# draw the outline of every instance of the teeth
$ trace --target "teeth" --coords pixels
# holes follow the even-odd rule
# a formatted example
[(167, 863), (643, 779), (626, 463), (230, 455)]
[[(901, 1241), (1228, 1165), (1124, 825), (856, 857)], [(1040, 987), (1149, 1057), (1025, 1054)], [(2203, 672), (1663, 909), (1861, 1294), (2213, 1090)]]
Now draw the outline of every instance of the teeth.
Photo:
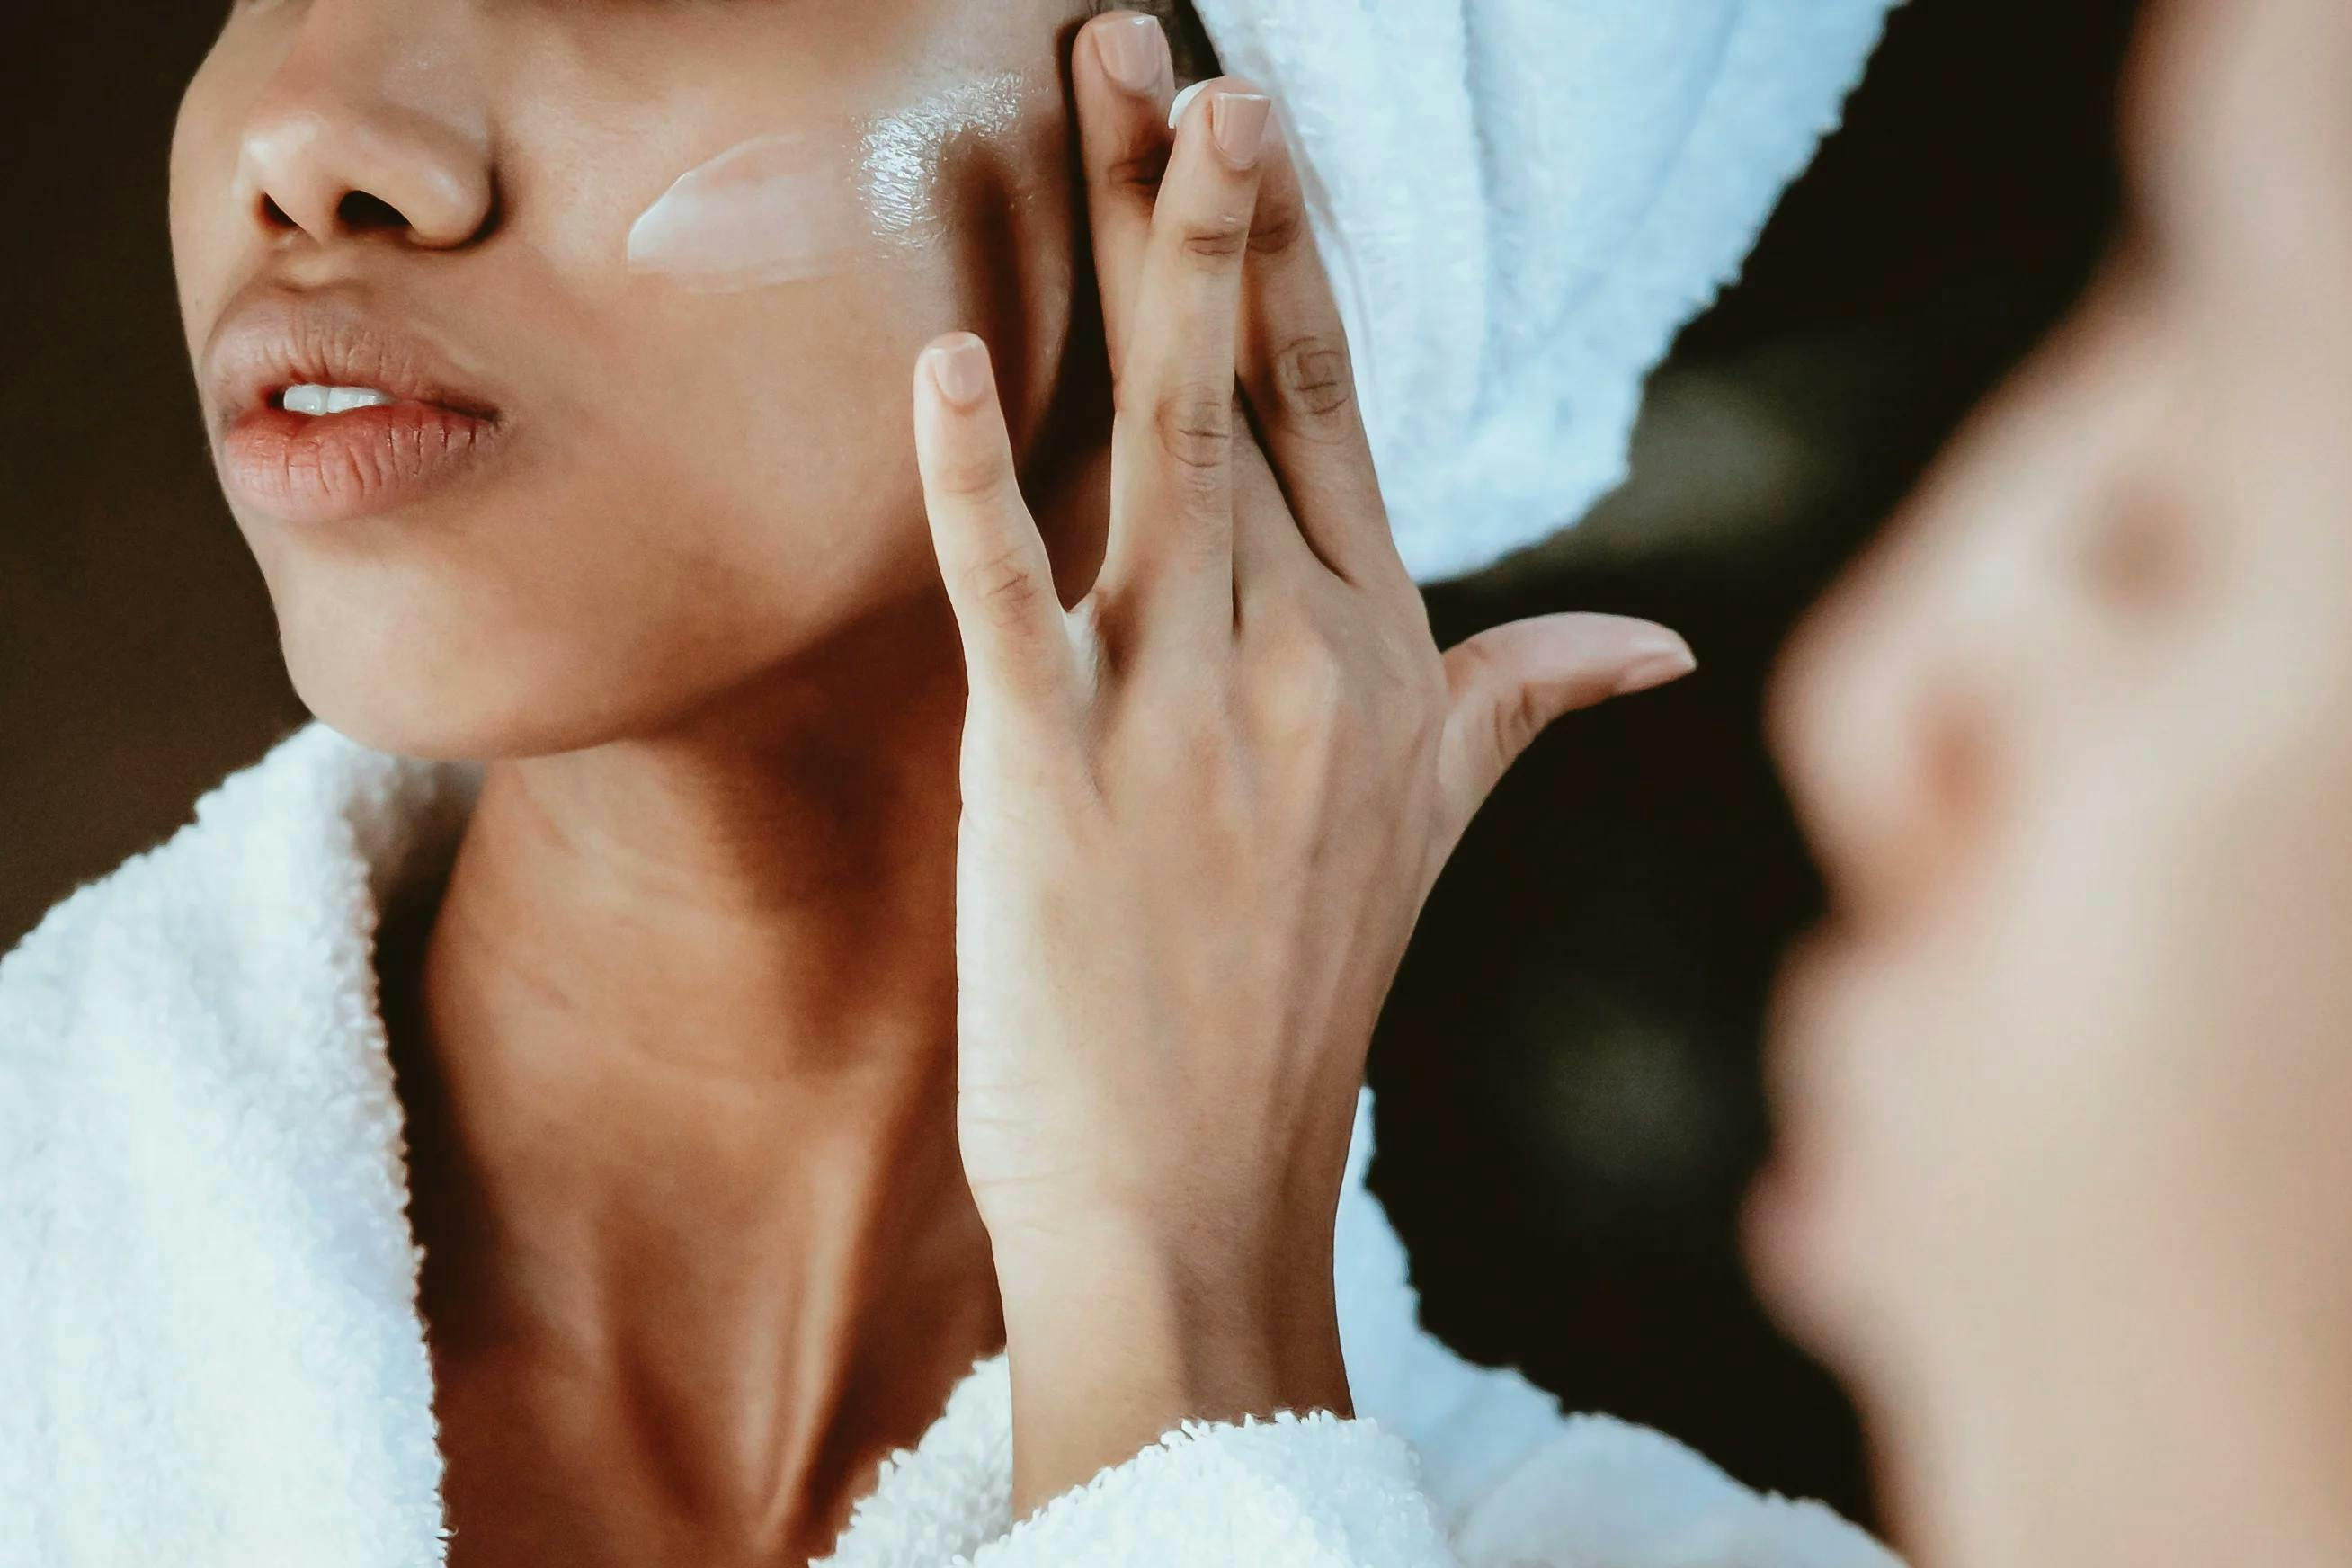
[(390, 395), (375, 389), (303, 384), (286, 388), (281, 404), (288, 411), (312, 416), (337, 414), (361, 408), (387, 405), (394, 401)]

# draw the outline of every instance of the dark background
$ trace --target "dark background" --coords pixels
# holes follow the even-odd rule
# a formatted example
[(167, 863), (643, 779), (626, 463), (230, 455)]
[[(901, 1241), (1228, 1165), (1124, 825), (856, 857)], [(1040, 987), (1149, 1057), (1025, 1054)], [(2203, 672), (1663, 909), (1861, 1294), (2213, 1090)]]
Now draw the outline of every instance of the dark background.
[[(1889, 512), (1965, 413), (2073, 299), (2100, 252), (2114, 213), (2113, 93), (2136, 0), (1912, 0), (1823, 159), (1784, 206), (1741, 287), (1690, 331), (1654, 388), (1631, 487), (1562, 541), (1431, 596), (1446, 641), (1512, 616), (1574, 606), (1650, 615), (1685, 631), (1704, 666), (1685, 687), (1575, 720), (1542, 741), (1482, 816), (1430, 905), (1374, 1053), (1382, 1145), (1374, 1177), (1413, 1254), (1429, 1325), (1475, 1358), (1517, 1363), (1570, 1403), (1654, 1424), (1696, 1445), (1746, 1480), (1873, 1517), (1853, 1417), (1827, 1379), (1777, 1338), (1743, 1284), (1735, 1231), (1738, 1199), (1767, 1141), (1756, 1079), (1758, 1021), (1778, 950), (1813, 913), (1819, 892), (1760, 748), (1759, 696), (1774, 652), (1797, 616)], [(220, 6), (92, 0), (12, 9), (0, 79), (10, 114), (6, 208), (16, 219), (0, 268), (0, 949), (58, 897), (184, 822), (196, 796), (305, 718), (279, 668), (268, 598), (216, 493), (196, 421), (171, 287), (163, 219), (165, 151), (179, 88), (210, 41)]]

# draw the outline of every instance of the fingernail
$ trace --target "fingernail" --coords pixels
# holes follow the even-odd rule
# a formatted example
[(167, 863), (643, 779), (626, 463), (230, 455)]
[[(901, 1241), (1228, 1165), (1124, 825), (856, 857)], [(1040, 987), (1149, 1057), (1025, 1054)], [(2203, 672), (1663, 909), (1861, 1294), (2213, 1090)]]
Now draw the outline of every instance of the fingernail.
[(1222, 153), (1235, 166), (1245, 169), (1255, 165), (1264, 152), (1271, 122), (1272, 100), (1263, 94), (1220, 92), (1211, 101), (1211, 127), (1213, 138)]
[(1675, 638), (1673, 646), (1637, 659), (1627, 667), (1614, 693), (1617, 697), (1626, 697), (1651, 690), (1688, 676), (1696, 668), (1696, 658), (1679, 638)]
[(1164, 31), (1156, 16), (1141, 13), (1126, 13), (1097, 25), (1096, 35), (1097, 52), (1108, 75), (1123, 89), (1138, 95), (1154, 92), (1172, 73), (1172, 64)]
[(1192, 84), (1181, 90), (1172, 100), (1169, 119), (1170, 129), (1175, 130), (1180, 128), (1185, 114), (1192, 104), (1209, 86), (1207, 80)]
[(930, 374), (941, 395), (953, 405), (966, 409), (976, 405), (985, 397), (992, 384), (990, 359), (984, 342), (975, 335), (967, 333), (932, 348), (928, 353)]

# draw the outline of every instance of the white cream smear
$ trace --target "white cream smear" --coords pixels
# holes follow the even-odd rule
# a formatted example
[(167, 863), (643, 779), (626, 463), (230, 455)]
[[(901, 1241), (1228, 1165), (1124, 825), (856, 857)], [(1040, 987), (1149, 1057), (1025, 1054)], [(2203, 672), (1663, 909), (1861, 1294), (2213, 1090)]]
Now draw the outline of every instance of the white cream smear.
[(633, 225), (627, 239), (627, 261), (632, 271), (666, 276), (692, 289), (730, 290), (773, 286), (824, 276), (860, 247), (867, 225), (845, 174), (843, 152), (799, 134), (765, 135), (736, 145), (680, 176)]
[(697, 291), (734, 291), (801, 282), (830, 274), (878, 249), (919, 248), (946, 231), (941, 171), (958, 145), (1003, 135), (1019, 121), (1024, 79), (1007, 74), (946, 88), (839, 139), (792, 132), (764, 135), (736, 144), (684, 174), (635, 221), (627, 238), (627, 263), (632, 272), (659, 276)]

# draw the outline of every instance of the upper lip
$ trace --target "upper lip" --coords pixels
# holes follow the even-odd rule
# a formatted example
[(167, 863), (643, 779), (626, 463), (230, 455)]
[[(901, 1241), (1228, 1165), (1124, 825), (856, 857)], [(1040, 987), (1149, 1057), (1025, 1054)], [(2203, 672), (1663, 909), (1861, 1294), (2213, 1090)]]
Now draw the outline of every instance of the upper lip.
[(206, 379), (225, 426), (267, 405), (289, 386), (309, 384), (372, 388), (394, 398), (433, 404), (491, 420), (499, 412), (489, 401), (463, 384), (444, 353), (424, 336), (391, 323), (353, 301), (328, 297), (269, 292), (233, 305), (215, 327), (206, 350)]

